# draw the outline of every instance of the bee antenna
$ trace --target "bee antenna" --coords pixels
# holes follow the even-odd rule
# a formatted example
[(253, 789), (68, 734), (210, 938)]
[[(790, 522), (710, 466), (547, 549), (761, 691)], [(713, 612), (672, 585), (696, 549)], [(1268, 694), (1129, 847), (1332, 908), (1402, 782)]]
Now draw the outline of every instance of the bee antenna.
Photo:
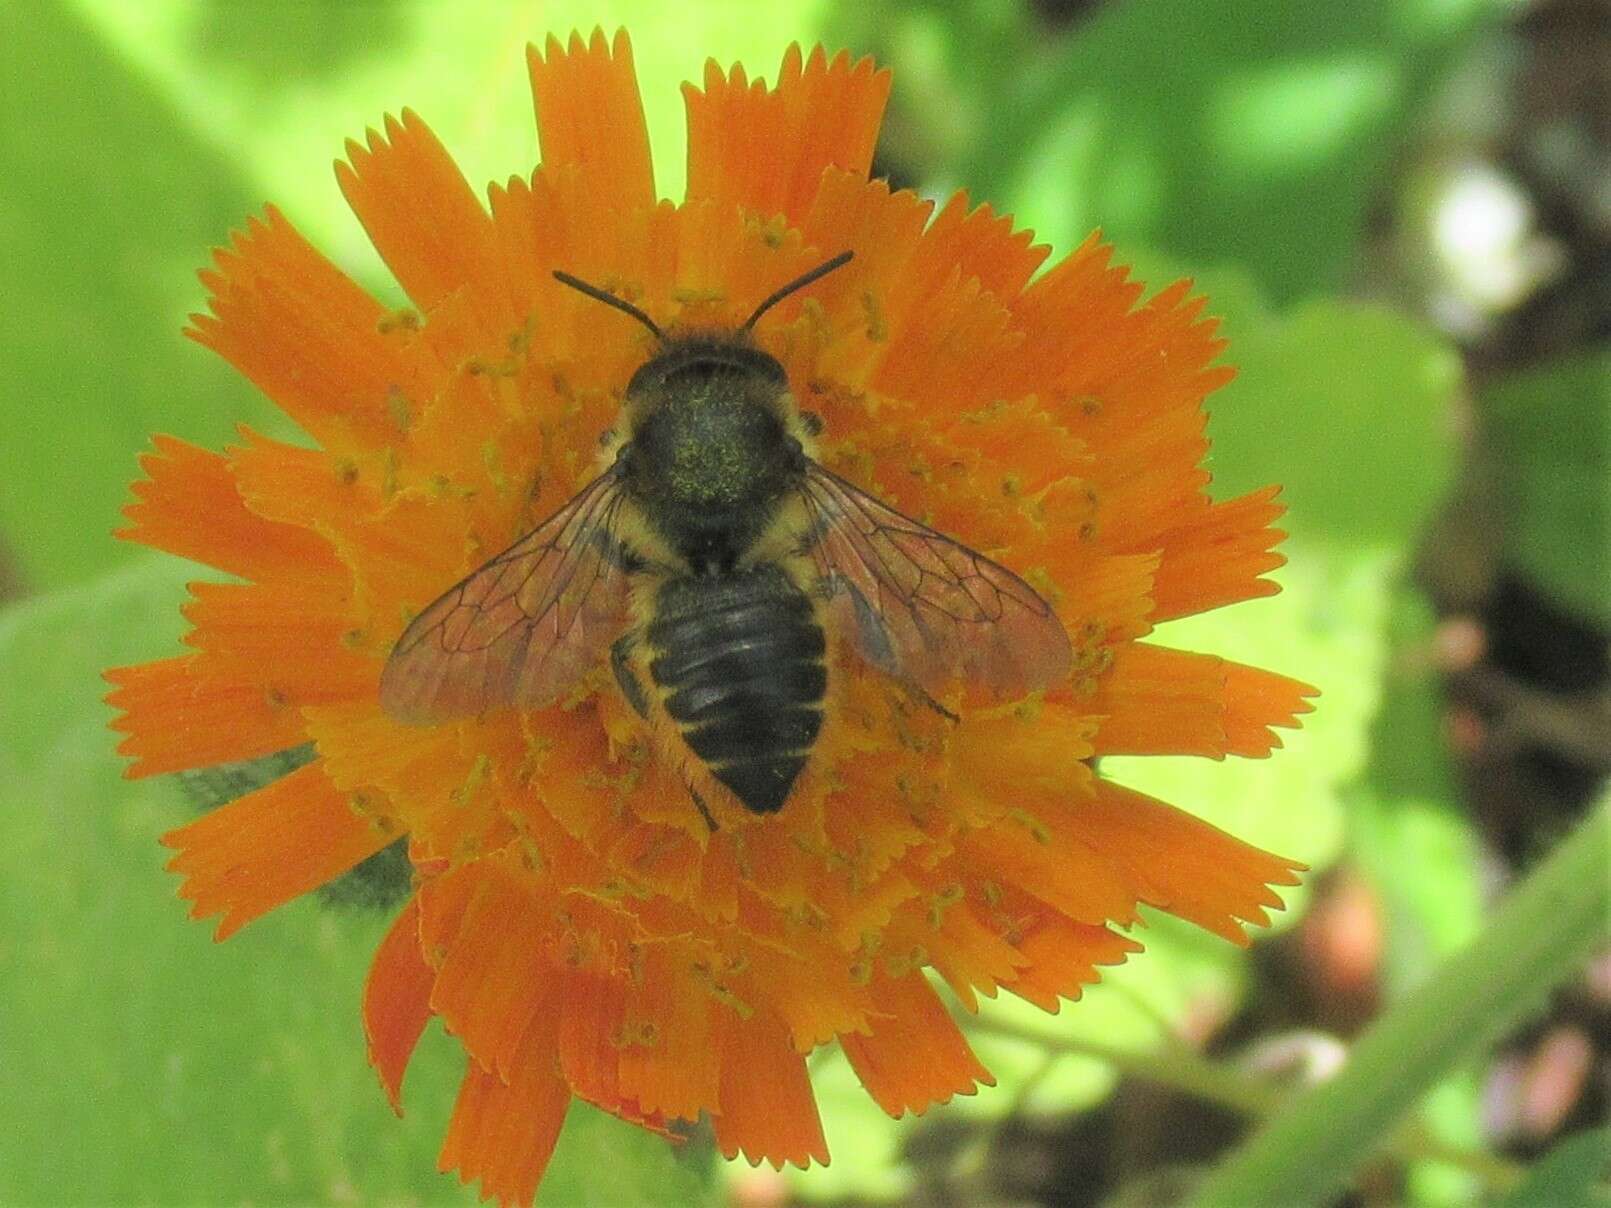
[(742, 326), (743, 331), (751, 330), (756, 322), (772, 307), (793, 293), (813, 283), (824, 276), (848, 263), (853, 257), (853, 252), (847, 249), (780, 288), (760, 303)]
[(599, 287), (593, 285), (563, 271), (555, 270), (552, 275), (559, 282), (611, 307), (630, 315), (644, 325), (659, 339), (664, 340), (663, 332), (650, 316), (641, 309)]

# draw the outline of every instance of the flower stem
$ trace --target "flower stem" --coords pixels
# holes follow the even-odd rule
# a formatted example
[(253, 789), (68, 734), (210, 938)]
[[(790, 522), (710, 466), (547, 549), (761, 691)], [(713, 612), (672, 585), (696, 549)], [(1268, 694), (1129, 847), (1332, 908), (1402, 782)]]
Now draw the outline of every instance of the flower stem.
[(1192, 1201), (1196, 1208), (1241, 1208), (1249, 1204), (1306, 1204), (1328, 1200), (1380, 1145), (1391, 1139), (1400, 1119), (1427, 1090), (1494, 1041), (1611, 937), (1611, 803), (1603, 803), (1507, 896), (1479, 938), (1379, 1018), (1353, 1046), (1348, 1061), (1336, 1077), (1291, 1100), (1207, 1178)]

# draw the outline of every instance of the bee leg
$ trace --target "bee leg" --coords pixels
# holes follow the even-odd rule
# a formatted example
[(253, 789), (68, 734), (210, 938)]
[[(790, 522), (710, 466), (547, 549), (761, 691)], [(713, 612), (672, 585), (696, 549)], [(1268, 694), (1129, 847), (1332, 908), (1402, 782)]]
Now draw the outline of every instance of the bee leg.
[(630, 662), (631, 653), (636, 643), (636, 633), (629, 632), (617, 640), (611, 647), (610, 662), (616, 681), (628, 703), (641, 718), (647, 720), (649, 713), (649, 698)]
[(711, 832), (715, 832), (720, 829), (717, 823), (709, 811), (705, 802), (696, 789), (690, 785), (687, 786), (693, 801)]

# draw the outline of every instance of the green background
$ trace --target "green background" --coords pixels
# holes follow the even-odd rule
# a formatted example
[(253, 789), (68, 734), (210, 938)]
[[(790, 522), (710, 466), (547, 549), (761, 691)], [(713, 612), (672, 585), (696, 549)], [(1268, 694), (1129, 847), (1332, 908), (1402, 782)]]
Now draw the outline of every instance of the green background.
[[(182, 584), (195, 570), (110, 540), (148, 434), (167, 431), (217, 446), (242, 422), (282, 431), (265, 400), (177, 330), (203, 297), (193, 274), (211, 248), (267, 199), (381, 297), (397, 296), (337, 193), (328, 164), (345, 139), (407, 104), (424, 115), (475, 181), (528, 172), (536, 154), (522, 55), (526, 41), (596, 23), (631, 29), (663, 193), (682, 182), (680, 79), (697, 76), (707, 55), (769, 76), (791, 40), (877, 51), (898, 73), (881, 163), (935, 194), (960, 186), (1016, 214), (1062, 254), (1099, 224), (1149, 282), (1194, 275), (1223, 319), (1239, 378), (1212, 399), (1214, 492), (1225, 497), (1276, 480), (1290, 508), (1283, 595), (1166, 627), (1162, 640), (1270, 667), (1324, 687), (1322, 706), (1271, 763), (1111, 760), (1105, 771), (1322, 871), (1342, 859), (1362, 867), (1387, 904), (1388, 998), (1413, 992), (1435, 961), (1478, 934), (1485, 910), (1474, 836), (1444, 765), (1433, 668), (1414, 658), (1433, 622), (1407, 575), (1411, 554), (1450, 489), (1461, 457), (1451, 417), (1469, 393), (1461, 356), (1446, 335), (1398, 307), (1360, 299), (1358, 264), (1373, 205), (1445, 80), (1507, 16), (1491, 1), (1108, 3), (1052, 37), (1020, 3), (578, 3), (247, 3), (242, 0), (23, 0), (1, 5), (0, 252), (8, 292), (0, 316), (0, 734), (0, 1203), (471, 1203), (433, 1164), (459, 1072), (453, 1044), (431, 1032), (409, 1077), (403, 1121), (393, 1120), (362, 1057), (358, 989), (385, 917), (299, 901), (216, 947), (206, 926), (187, 923), (154, 839), (190, 809), (175, 783), (121, 781), (98, 671), (174, 651)], [(1178, 1039), (1205, 1004), (1228, 1017), (1253, 989), (1248, 954), (1160, 918), (1147, 928), (1148, 951), (1056, 1018), (1008, 1001), (990, 1005), (974, 1042), (1000, 1084), (943, 1112), (978, 1142), (1011, 1117), (1053, 1117), (1098, 1105), (1123, 1073), (1194, 1070)], [(1558, 438), (1604, 416), (1611, 365), (1603, 349), (1497, 382), (1491, 404), (1508, 446), (1506, 555), (1569, 607), (1603, 616), (1607, 577), (1605, 445)], [(734, 1178), (698, 1139), (683, 1150), (577, 1107), (539, 1197), (545, 1204), (720, 1201)], [(834, 1164), (788, 1180), (806, 1199), (898, 1197), (926, 1177), (912, 1140), (925, 1122), (883, 1120), (835, 1057), (814, 1069)], [(1474, 1078), (1449, 1068), (1419, 1114), (1435, 1148), (1481, 1150)], [(1469, 1164), (1435, 1160), (1411, 1151), (1405, 1195), (1424, 1203), (1464, 1203), (1479, 1189)], [(1580, 1147), (1553, 1160), (1580, 1189), (1594, 1174)], [(1303, 912), (1301, 889), (1279, 928)]]

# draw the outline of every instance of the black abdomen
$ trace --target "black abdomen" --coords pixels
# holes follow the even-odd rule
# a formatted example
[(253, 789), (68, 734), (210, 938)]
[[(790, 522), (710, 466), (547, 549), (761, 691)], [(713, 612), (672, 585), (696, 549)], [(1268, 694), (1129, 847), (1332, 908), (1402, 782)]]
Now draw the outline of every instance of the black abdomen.
[(662, 585), (647, 636), (653, 654), (649, 671), (689, 746), (750, 811), (772, 813), (782, 806), (821, 728), (825, 687), (824, 638), (807, 598), (777, 566), (763, 566), (738, 574), (676, 579)]

